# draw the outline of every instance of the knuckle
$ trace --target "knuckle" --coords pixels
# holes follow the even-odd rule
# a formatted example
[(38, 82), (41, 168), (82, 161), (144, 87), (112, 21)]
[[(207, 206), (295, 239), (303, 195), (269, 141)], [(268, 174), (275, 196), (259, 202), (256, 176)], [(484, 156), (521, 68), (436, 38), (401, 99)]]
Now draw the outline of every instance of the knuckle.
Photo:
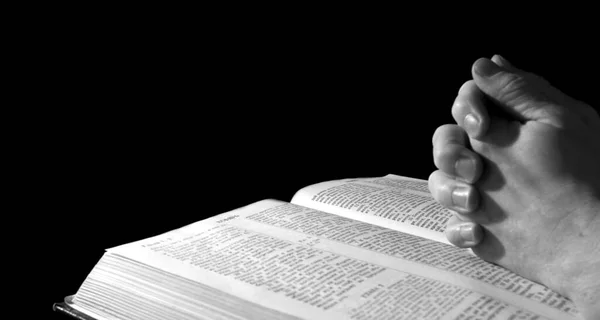
[(440, 141), (440, 139), (442, 139), (441, 141), (447, 140), (446, 139), (448, 135), (450, 131), (451, 132), (453, 125), (449, 124), (445, 124), (443, 125), (442, 125), (437, 128), (436, 129), (432, 138), (432, 143), (435, 147), (436, 141)]
[[(436, 177), (438, 171), (434, 171), (429, 175), (428, 179), (428, 183), (431, 189), (431, 186), (435, 185)], [(431, 191), (433, 190), (429, 190)]]
[(461, 147), (457, 145), (453, 144), (446, 144), (436, 148), (434, 159), (435, 161), (436, 159), (438, 168), (447, 173), (453, 174), (454, 164), (458, 157), (461, 152)]
[(459, 95), (463, 94), (468, 93), (472, 90), (473, 90), (474, 86), (476, 87), (476, 85), (475, 81), (471, 79), (463, 83), (458, 92)]
[(433, 198), (437, 200), (437, 196), (436, 198), (437, 193), (436, 191), (437, 179), (438, 171), (435, 171), (431, 173), (428, 178), (428, 187), (430, 192), (433, 197)]
[(528, 85), (528, 80), (523, 76), (518, 74), (512, 73), (508, 73), (504, 75), (502, 80), (502, 84), (500, 88), (500, 93), (503, 98), (507, 100), (513, 100), (517, 99)]
[(435, 148), (434, 146), (433, 151), (433, 161), (435, 166), (439, 169), (440, 167), (440, 152), (439, 148)]
[(468, 106), (466, 102), (463, 98), (457, 98), (454, 103), (451, 110), (451, 113), (453, 117), (458, 124), (462, 124), (462, 121), (464, 117), (468, 111)]
[(446, 181), (445, 175), (439, 170), (435, 170), (437, 171), (432, 172), (428, 178), (428, 186), (432, 195), (436, 200), (436, 201), (440, 202), (440, 191), (442, 191), (446, 188), (445, 184), (446, 186), (445, 179)]
[(432, 136), (432, 144), (435, 145), (435, 143), (440, 134), (441, 126), (440, 126), (436, 128)]

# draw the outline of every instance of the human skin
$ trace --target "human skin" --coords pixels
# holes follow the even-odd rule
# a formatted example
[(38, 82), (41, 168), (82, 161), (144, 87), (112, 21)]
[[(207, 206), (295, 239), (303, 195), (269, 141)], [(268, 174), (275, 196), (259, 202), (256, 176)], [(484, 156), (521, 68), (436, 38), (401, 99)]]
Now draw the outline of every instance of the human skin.
[(433, 135), (434, 161), (438, 169), (429, 176), (430, 191), (436, 200), (457, 213), (448, 223), (446, 235), (451, 242), (460, 247), (471, 247), (474, 253), (485, 260), (501, 265), (529, 279), (541, 283), (571, 299), (578, 307), (586, 319), (600, 319), (600, 118), (593, 108), (562, 93), (540, 77), (515, 68), (499, 56), (494, 56), (491, 60), (483, 58), (475, 61), (472, 70), (473, 79), (466, 82), (461, 88), (452, 109), (453, 116), (457, 124), (440, 126)]

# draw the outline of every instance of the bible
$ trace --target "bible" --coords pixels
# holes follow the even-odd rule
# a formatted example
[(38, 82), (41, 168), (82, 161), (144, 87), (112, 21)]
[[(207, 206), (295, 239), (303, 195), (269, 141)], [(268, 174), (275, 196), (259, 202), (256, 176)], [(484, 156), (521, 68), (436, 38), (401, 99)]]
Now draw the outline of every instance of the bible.
[(429, 193), (426, 181), (391, 174), (383, 177), (334, 180), (311, 185), (297, 191), (290, 202), (267, 199), (145, 239), (107, 249), (75, 294), (56, 304), (54, 309), (81, 319), (409, 319), (576, 319), (580, 316), (572, 302), (552, 290), (477, 257), (468, 249), (457, 248), (448, 243), (443, 232), (447, 221), (453, 213), (436, 202)]

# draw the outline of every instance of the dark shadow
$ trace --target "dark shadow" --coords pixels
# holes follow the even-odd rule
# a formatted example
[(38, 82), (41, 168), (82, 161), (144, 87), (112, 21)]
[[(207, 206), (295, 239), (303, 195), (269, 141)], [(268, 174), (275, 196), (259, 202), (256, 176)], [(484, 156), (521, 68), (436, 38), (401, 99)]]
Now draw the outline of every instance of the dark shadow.
[(490, 262), (495, 263), (501, 259), (505, 254), (505, 247), (496, 236), (487, 229), (488, 228), (483, 227), (484, 231), (484, 240), (477, 246), (472, 248), (473, 252), (478, 256), (484, 260)]
[(484, 96), (483, 99), (490, 118), (490, 125), (485, 136), (481, 138), (481, 142), (488, 144), (494, 147), (507, 147), (512, 145), (518, 139), (520, 132), (520, 126), (524, 124), (525, 122), (508, 113), (505, 108), (501, 107), (498, 102), (488, 96)]
[(496, 201), (489, 196), (489, 192), (499, 190), (505, 187), (507, 181), (497, 165), (483, 156), (481, 156), (485, 164), (481, 177), (475, 185), (476, 189), (479, 191), (480, 201), (479, 210), (470, 217), (476, 222), (483, 225), (497, 223), (501, 222), (506, 219), (506, 214)]
[(507, 219), (507, 214), (498, 203), (489, 196), (490, 191), (495, 191), (506, 187), (507, 181), (497, 165), (482, 156), (485, 164), (485, 168), (479, 181), (475, 187), (480, 191), (480, 209), (471, 216), (474, 221), (482, 226), (484, 233), (484, 240), (477, 246), (473, 248), (473, 252), (484, 260), (491, 262), (495, 262), (501, 259), (505, 254), (505, 247), (497, 237), (486, 226), (502, 222)]

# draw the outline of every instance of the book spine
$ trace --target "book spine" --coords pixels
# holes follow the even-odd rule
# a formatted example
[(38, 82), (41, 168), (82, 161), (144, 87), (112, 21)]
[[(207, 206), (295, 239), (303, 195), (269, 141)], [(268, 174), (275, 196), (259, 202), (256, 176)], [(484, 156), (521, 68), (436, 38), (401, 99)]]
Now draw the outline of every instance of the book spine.
[(53, 305), (53, 309), (54, 311), (68, 315), (78, 320), (97, 320), (93, 318), (80, 312), (80, 311), (76, 310), (65, 303), (61, 302), (62, 303), (54, 303)]

